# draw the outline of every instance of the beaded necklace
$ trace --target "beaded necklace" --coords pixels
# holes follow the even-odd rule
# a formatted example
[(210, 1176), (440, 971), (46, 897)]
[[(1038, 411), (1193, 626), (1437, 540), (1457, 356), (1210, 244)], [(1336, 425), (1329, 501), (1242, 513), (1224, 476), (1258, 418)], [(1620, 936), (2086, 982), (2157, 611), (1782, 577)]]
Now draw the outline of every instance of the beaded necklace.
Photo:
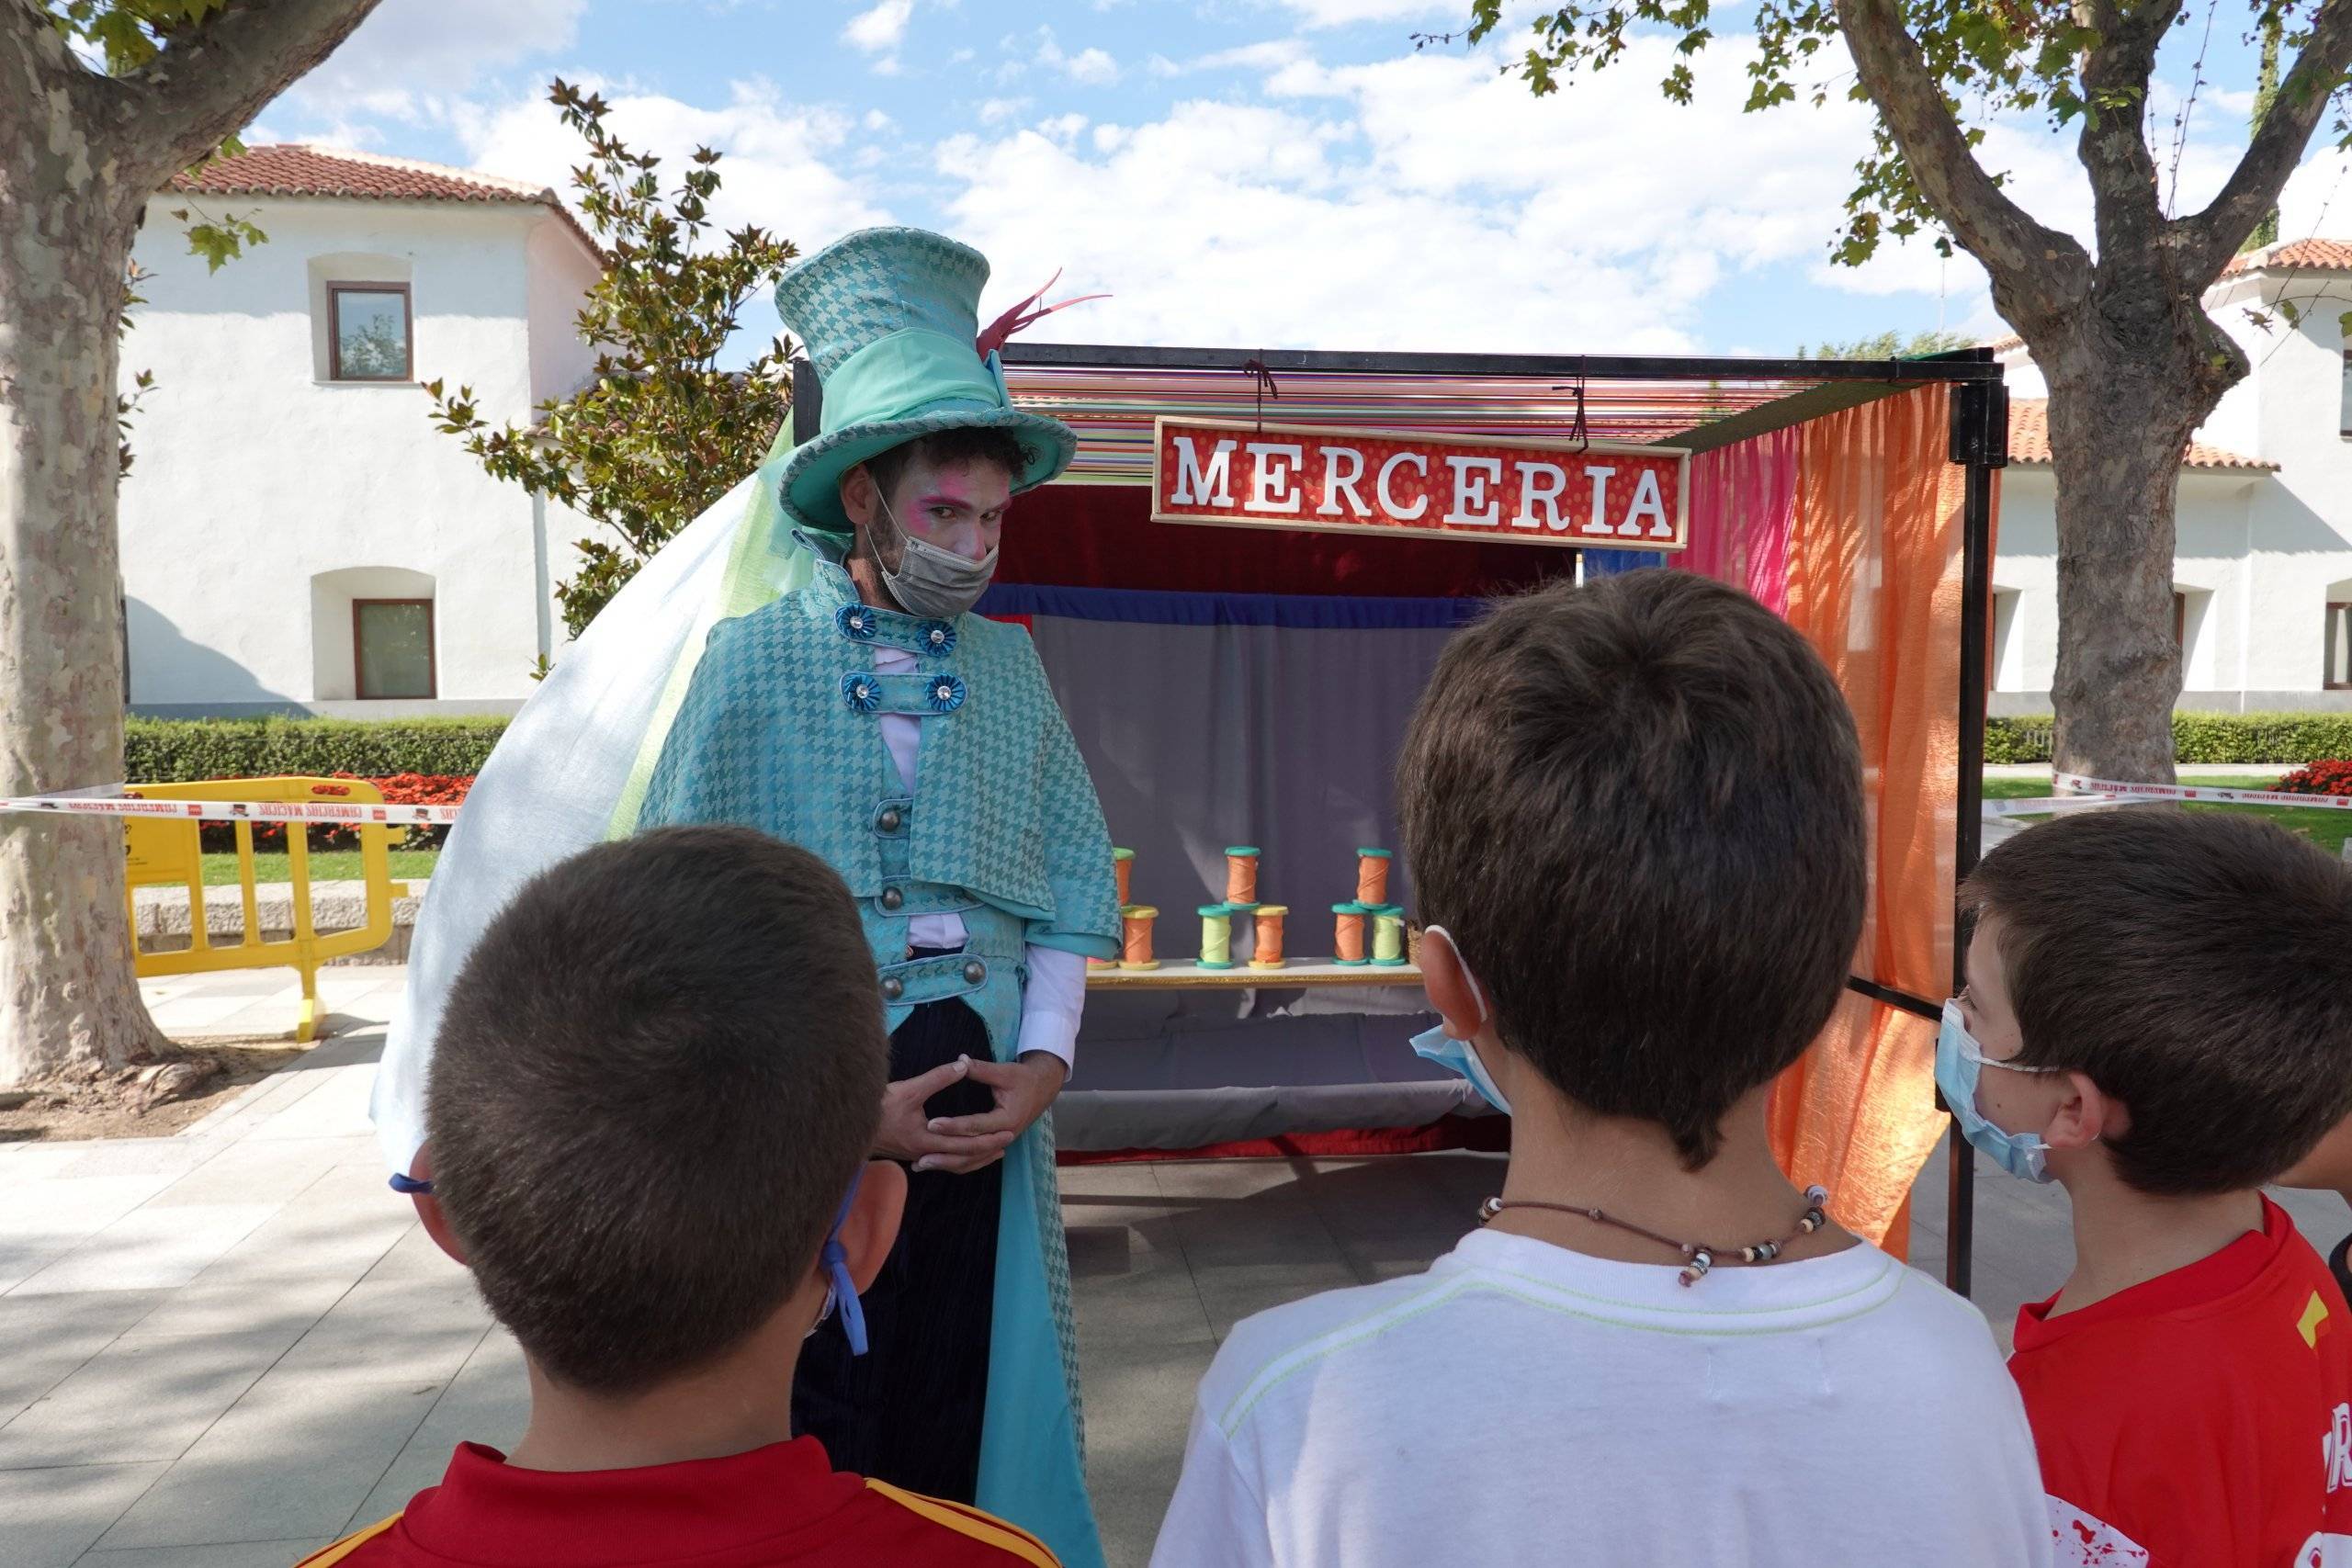
[(1487, 1198), (1479, 1206), (1478, 1218), (1483, 1226), (1509, 1209), (1533, 1209), (1566, 1213), (1620, 1229), (1676, 1251), (1687, 1260), (1678, 1276), (1680, 1284), (1689, 1288), (1720, 1262), (1723, 1266), (1764, 1264), (1776, 1260), (1797, 1237), (1815, 1232), (1826, 1223), (1826, 1207), (1829, 1196), (1826, 1189), (1815, 1184), (1804, 1190), (1807, 1206), (1791, 1235), (1737, 1248), (1679, 1241), (1593, 1207), (1577, 1206), (1532, 1200), (1506, 1200), (1498, 1196)]

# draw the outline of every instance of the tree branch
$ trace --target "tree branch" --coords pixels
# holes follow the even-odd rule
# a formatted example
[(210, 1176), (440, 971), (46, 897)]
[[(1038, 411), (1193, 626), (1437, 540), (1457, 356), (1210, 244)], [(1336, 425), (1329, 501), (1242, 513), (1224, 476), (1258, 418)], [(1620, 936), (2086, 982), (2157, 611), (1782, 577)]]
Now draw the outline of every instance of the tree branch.
[(2101, 265), (2154, 265), (2165, 224), (2156, 167), (2143, 128), (2148, 86), (2155, 67), (2157, 51), (2180, 7), (2180, 0), (2167, 0), (2123, 11), (2113, 0), (2100, 0), (2087, 7), (2087, 19), (2101, 39), (2084, 61), (2081, 75), (2086, 109), (2077, 152), (2093, 186), (2095, 231)]
[(184, 33), (175, 33), (153, 61), (114, 84), (107, 106), (120, 130), (138, 126), (137, 135), (118, 134), (112, 141), (126, 161), (125, 177), (154, 190), (243, 127), (278, 93), (326, 58), (372, 11), (379, 0), (230, 0), (230, 5)]
[(2352, 0), (2325, 0), (2290, 71), (2222, 192), (2208, 208), (2177, 225), (2183, 277), (2200, 284), (2211, 282), (2274, 206), (2352, 61)]
[[(87, 106), (84, 89), (90, 73), (81, 67), (38, 0), (0, 0), (0, 118), (13, 120), (23, 115), (37, 113), (43, 102), (61, 95), (75, 102), (77, 112)], [(45, 143), (49, 138), (44, 134), (37, 140)]]
[[(1955, 239), (1986, 266), (2011, 310), (2042, 317), (2057, 314), (2070, 302), (2051, 292), (2058, 278), (2086, 276), (2089, 258), (2073, 237), (2043, 226), (2008, 198), (1975, 160), (1939, 81), (1906, 31), (1895, 0), (1836, 0), (1837, 14), (1860, 79), (1903, 154), (1914, 182), (1938, 215), (1951, 224)], [(2057, 269), (2050, 263), (2060, 258), (2076, 259), (2082, 265)]]

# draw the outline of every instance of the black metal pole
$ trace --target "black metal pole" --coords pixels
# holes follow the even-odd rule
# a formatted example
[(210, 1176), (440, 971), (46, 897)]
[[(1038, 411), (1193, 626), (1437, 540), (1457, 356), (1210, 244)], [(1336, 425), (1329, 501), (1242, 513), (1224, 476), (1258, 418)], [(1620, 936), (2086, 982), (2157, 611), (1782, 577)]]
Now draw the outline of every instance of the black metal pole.
[[(1987, 644), (1992, 556), (1992, 491), (1994, 468), (2007, 465), (2007, 389), (1996, 383), (1953, 388), (1952, 459), (1965, 465), (1958, 712), (1958, 768), (1955, 838), (1955, 882), (1973, 871), (1982, 849), (1982, 778), (1987, 691)], [(1954, 1125), (1949, 1137), (1945, 1282), (1958, 1294), (1968, 1295), (1973, 1280), (1974, 1152)], [(1964, 986), (1964, 943), (1956, 921), (1952, 954), (1953, 990)]]

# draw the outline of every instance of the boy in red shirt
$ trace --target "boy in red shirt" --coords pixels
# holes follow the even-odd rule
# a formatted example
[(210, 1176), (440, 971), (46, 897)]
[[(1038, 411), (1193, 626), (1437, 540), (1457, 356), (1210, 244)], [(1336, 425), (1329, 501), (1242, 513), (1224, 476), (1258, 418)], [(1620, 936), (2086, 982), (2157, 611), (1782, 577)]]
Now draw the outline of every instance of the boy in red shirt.
[(2352, 1560), (2352, 1311), (2320, 1258), (2260, 1189), (2306, 1155), (2352, 1102), (2352, 874), (2305, 841), (2245, 817), (2136, 808), (2064, 818), (2024, 833), (1991, 852), (1963, 892), (1975, 919), (1963, 995), (1947, 1006), (1937, 1066), (1939, 1083), (1970, 1142), (2017, 1177), (2064, 1185), (2072, 1206), (2075, 1267), (2060, 1293), (2019, 1311), (2010, 1364), (2035, 1430), (2060, 1568), (2319, 1568)]
[[(1036, 1540), (989, 1515), (833, 1472), (818, 1440), (790, 1434), (792, 1379), (802, 1342), (826, 1313), (841, 1312), (853, 1346), (864, 1348), (856, 1294), (885, 1260), (898, 1226), (906, 1178), (890, 1162), (865, 1163), (885, 1091), (888, 1050), (877, 976), (847, 888), (821, 859), (743, 828), (675, 828), (596, 847), (553, 868), (526, 887), (482, 937), (451, 994), (432, 1068), (427, 1106), (429, 1175), (416, 1203), (434, 1240), (473, 1270), (486, 1303), (525, 1350), (532, 1395), (529, 1427), (511, 1455), (461, 1444), (444, 1478), (397, 1515), (307, 1559), (302, 1568), (501, 1568), (691, 1563), (696, 1568), (1050, 1567), (1056, 1560)], [(922, 1099), (961, 1074), (953, 1063), (902, 1088)]]

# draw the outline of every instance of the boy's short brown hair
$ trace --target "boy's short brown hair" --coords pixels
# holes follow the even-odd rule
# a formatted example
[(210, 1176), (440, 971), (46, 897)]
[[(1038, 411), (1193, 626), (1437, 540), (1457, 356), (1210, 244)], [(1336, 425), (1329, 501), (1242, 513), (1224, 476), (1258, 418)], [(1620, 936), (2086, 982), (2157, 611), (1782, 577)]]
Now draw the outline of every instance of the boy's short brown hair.
[(483, 934), (451, 992), (431, 1067), (426, 1117), (435, 1190), (492, 1311), (552, 1378), (601, 1393), (635, 1393), (726, 1352), (772, 1316), (807, 1276), (877, 1124), (888, 1054), (876, 970), (846, 886), (811, 853), (745, 828), (663, 828), (579, 853), (532, 881)]
[(1826, 668), (1795, 631), (1743, 593), (1685, 571), (1646, 570), (1510, 599), (1450, 642), (1411, 721), (1400, 766), (1399, 816), (1422, 919), (1448, 929), (1489, 999), (1501, 1040), (1582, 1108), (1662, 1123), (1692, 1169), (1712, 1159), (1730, 1105), (1800, 1057), (1836, 1006), (1860, 936), (1866, 890), (1860, 750), (1852, 717)]
[(1962, 888), (1964, 909), (1998, 918), (1997, 947), (2023, 1041), (2019, 1063), (2080, 1071), (2128, 1109), (2130, 1131), (2105, 1145), (2120, 1179), (2148, 1194), (2213, 1194), (2256, 1188), (2285, 1172), (2352, 1108), (2352, 870), (2276, 825), (2233, 813), (2136, 807), (2060, 818), (2029, 829), (1994, 850)]

